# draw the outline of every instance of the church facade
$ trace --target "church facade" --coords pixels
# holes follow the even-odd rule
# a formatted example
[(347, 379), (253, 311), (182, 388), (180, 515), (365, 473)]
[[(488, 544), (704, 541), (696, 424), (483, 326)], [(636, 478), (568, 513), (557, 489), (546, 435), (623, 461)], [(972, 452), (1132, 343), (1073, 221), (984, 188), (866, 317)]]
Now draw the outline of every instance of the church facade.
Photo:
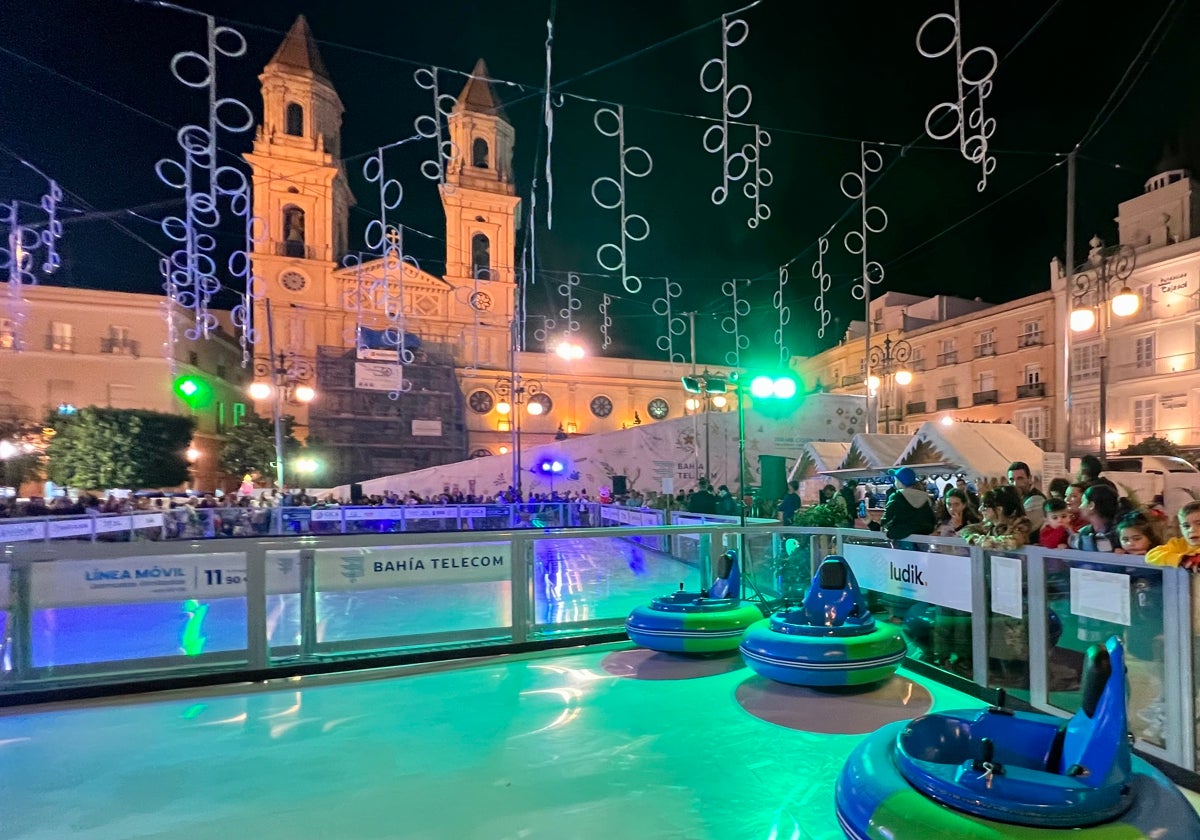
[[(403, 257), (403, 226), (387, 218), (371, 222), (366, 235), (374, 257), (347, 261), (351, 196), (340, 154), (342, 105), (305, 19), (300, 16), (260, 76), (264, 115), (247, 161), (253, 172), (254, 213), (263, 223), (253, 254), (254, 271), (263, 281), (255, 303), (256, 373), (281, 382), (285, 401), (298, 382), (314, 386), (318, 396), (309, 404), (289, 400), (283, 411), (296, 417), (298, 430), (331, 466), (328, 484), (356, 481), (491, 454), (517, 452), (517, 433), (530, 445), (577, 434), (591, 434), (683, 415), (689, 411), (679, 377), (686, 371), (665, 362), (595, 357), (566, 361), (549, 346), (538, 352), (515, 349), (518, 285), (514, 263), (520, 205), (511, 167), (516, 137), (480, 60), (447, 118), (449, 145), (439, 190), (446, 221), (445, 275), (431, 275)], [(270, 416), (271, 405), (257, 404), (258, 414)]]

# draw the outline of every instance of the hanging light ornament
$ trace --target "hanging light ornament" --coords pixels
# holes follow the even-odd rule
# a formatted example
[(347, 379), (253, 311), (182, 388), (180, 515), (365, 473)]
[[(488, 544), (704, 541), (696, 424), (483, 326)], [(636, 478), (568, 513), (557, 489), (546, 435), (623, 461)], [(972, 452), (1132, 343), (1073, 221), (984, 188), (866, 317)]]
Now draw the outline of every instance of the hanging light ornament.
[(827, 327), (831, 319), (831, 314), (826, 307), (825, 294), (830, 290), (832, 281), (831, 274), (824, 268), (824, 257), (829, 248), (829, 241), (827, 236), (821, 236), (818, 241), (818, 253), (817, 258), (812, 267), (812, 276), (817, 282), (818, 289), (814, 304), (814, 308), (818, 314), (818, 338), (823, 338)]
[(683, 319), (673, 313), (672, 300), (677, 299), (681, 296), (681, 284), (672, 281), (668, 278), (664, 278), (664, 288), (663, 295), (652, 302), (652, 309), (656, 314), (665, 318), (666, 322), (663, 334), (657, 338), (656, 345), (658, 349), (666, 353), (668, 361), (673, 364), (685, 362), (683, 354), (674, 350), (674, 338), (683, 334), (686, 330)]
[[(593, 122), (600, 134), (618, 139), (619, 179), (603, 176), (594, 180), (591, 189), (592, 198), (600, 208), (618, 210), (620, 215), (620, 243), (605, 243), (597, 248), (596, 257), (598, 264), (607, 271), (619, 272), (623, 288), (632, 295), (640, 292), (643, 286), (642, 279), (628, 273), (627, 246), (628, 241), (641, 242), (649, 236), (650, 225), (643, 215), (626, 213), (626, 175), (637, 178), (646, 177), (652, 170), (653, 162), (649, 153), (642, 147), (625, 145), (623, 106), (618, 105), (616, 110), (602, 108), (596, 111)], [(642, 155), (642, 166), (631, 165), (631, 160)], [(602, 196), (600, 190), (608, 191), (615, 187), (615, 196)], [(610, 116), (616, 123), (608, 123)]]
[[(939, 58), (953, 51), (955, 56), (957, 101), (942, 102), (932, 108), (927, 115), (925, 125), (926, 134), (933, 140), (945, 140), (957, 135), (962, 156), (968, 161), (981, 167), (977, 189), (980, 193), (986, 189), (988, 176), (996, 169), (996, 158), (989, 154), (989, 142), (996, 129), (996, 119), (985, 117), (984, 102), (991, 93), (993, 76), (998, 66), (998, 58), (993, 49), (986, 47), (976, 47), (964, 53), (962, 46), (962, 32), (959, 0), (954, 0), (954, 14), (939, 13), (932, 16), (921, 25), (916, 36), (916, 45), (919, 53), (926, 58)], [(940, 49), (930, 49), (925, 46), (926, 31), (933, 23), (945, 20), (952, 25), (950, 42)], [(973, 93), (976, 97), (976, 104), (968, 107), (967, 100)], [(937, 127), (950, 117), (947, 128)]]

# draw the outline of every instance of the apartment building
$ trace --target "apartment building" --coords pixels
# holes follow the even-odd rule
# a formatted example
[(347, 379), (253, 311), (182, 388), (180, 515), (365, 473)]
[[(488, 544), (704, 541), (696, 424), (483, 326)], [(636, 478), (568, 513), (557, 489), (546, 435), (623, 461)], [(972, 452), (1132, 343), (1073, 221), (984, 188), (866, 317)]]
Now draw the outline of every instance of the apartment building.
[[(37, 422), (55, 410), (67, 412), (89, 406), (151, 410), (168, 413), (191, 413), (197, 423), (193, 465), (194, 485), (208, 490), (217, 486), (221, 435), (245, 414), (248, 401), (243, 389), (250, 373), (241, 367), (241, 349), (223, 330), (209, 340), (190, 342), (182, 337), (185, 321), (173, 349), (169, 346), (163, 296), (39, 285), (23, 288), (25, 319), (20, 326), (7, 310), (0, 309), (0, 422)], [(174, 375), (201, 374), (214, 386), (212, 405), (192, 411), (175, 396), (172, 385)]]
[[(875, 432), (910, 433), (925, 422), (947, 418), (960, 421), (1012, 423), (1043, 448), (1053, 448), (1055, 424), (1055, 296), (1047, 291), (999, 305), (949, 296), (921, 297), (889, 292), (870, 302), (872, 325), (870, 348), (866, 346), (863, 321), (854, 322), (837, 347), (798, 362), (798, 369), (806, 383), (834, 393), (866, 393), (866, 358), (871, 353), (871, 376), (879, 381), (870, 402)], [(902, 370), (911, 374), (911, 380), (899, 375)]]

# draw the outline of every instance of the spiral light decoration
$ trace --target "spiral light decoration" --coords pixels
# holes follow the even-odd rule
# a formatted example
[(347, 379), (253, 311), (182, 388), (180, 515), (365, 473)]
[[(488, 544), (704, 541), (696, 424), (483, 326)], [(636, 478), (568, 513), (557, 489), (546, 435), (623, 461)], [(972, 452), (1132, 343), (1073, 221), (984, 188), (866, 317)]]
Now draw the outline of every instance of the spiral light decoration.
[(427, 179), (437, 181), (441, 186), (446, 187), (445, 176), (446, 166), (457, 152), (456, 144), (444, 137), (443, 128), (445, 120), (449, 118), (457, 101), (454, 96), (440, 91), (436, 67), (422, 67), (413, 72), (414, 80), (418, 87), (431, 92), (432, 100), (431, 113), (420, 115), (414, 119), (414, 128), (420, 137), (436, 141), (433, 157), (422, 162), (419, 170)]
[(203, 52), (185, 51), (174, 54), (169, 66), (175, 79), (189, 89), (203, 91), (207, 99), (207, 121), (203, 124), (186, 124), (175, 134), (183, 159), (162, 158), (155, 165), (156, 176), (167, 186), (184, 192), (184, 214), (166, 216), (159, 225), (165, 236), (177, 245), (167, 261), (168, 298), (189, 312), (192, 323), (183, 333), (191, 341), (209, 337), (218, 325), (216, 316), (208, 310), (212, 299), (222, 288), (214, 255), (216, 250), (215, 233), (222, 221), (222, 204), (240, 220), (245, 244), (229, 255), (225, 269), (241, 282), (240, 301), (231, 314), (243, 353), (243, 365), (249, 362), (257, 335), (252, 324), (253, 303), (259, 296), (261, 283), (254, 274), (250, 256), (261, 222), (251, 216), (250, 182), (241, 168), (217, 164), (219, 133), (241, 134), (250, 131), (255, 123), (249, 107), (233, 97), (218, 97), (217, 73), (219, 60), (238, 58), (246, 54), (246, 41), (239, 32), (229, 27), (217, 26), (212, 15), (201, 15), (206, 21), (206, 41)]
[(30, 223), (21, 219), (21, 201), (0, 203), (0, 261), (7, 278), (6, 294), (0, 302), (13, 326), (12, 331), (13, 350), (19, 351), (25, 348), (24, 327), (28, 319), (28, 309), (23, 290), (25, 285), (37, 285), (38, 273), (34, 265), (41, 259), (40, 271), (47, 275), (55, 273), (62, 264), (56, 242), (62, 237), (62, 223), (58, 216), (58, 206), (63, 196), (61, 188), (55, 180), (46, 178), (47, 186), (38, 206), (44, 215)]
[(750, 167), (750, 161), (745, 151), (731, 152), (730, 121), (738, 119), (747, 113), (752, 103), (752, 92), (746, 84), (730, 85), (728, 60), (729, 50), (744, 44), (749, 34), (749, 25), (743, 18), (732, 18), (728, 14), (722, 16), (721, 56), (709, 59), (702, 67), (698, 76), (703, 92), (719, 94), (721, 98), (721, 121), (705, 129), (701, 143), (706, 152), (720, 155), (722, 160), (721, 183), (711, 191), (712, 204), (721, 205), (727, 200), (731, 184), (745, 177)]
[[(627, 243), (644, 241), (649, 236), (650, 226), (645, 217), (639, 214), (629, 214), (626, 210), (626, 175), (637, 178), (646, 177), (652, 170), (653, 162), (649, 153), (642, 147), (625, 145), (623, 106), (618, 105), (616, 110), (604, 107), (596, 111), (593, 122), (599, 134), (618, 139), (619, 178), (602, 176), (592, 182), (591, 195), (596, 204), (604, 209), (618, 210), (621, 218), (619, 243), (605, 243), (596, 250), (596, 260), (605, 271), (619, 272), (623, 288), (632, 295), (640, 292), (643, 286), (642, 279), (628, 272)], [(608, 190), (615, 188), (615, 196), (601, 196), (601, 188)], [(632, 159), (642, 156), (643, 168), (633, 165)], [(615, 124), (603, 124), (610, 117), (615, 120)]]
[(831, 274), (824, 268), (824, 257), (829, 248), (829, 240), (827, 236), (821, 236), (818, 241), (818, 253), (817, 258), (812, 267), (812, 276), (817, 282), (817, 293), (814, 303), (814, 308), (818, 315), (818, 338), (824, 338), (825, 330), (831, 319), (831, 314), (826, 307), (825, 294), (830, 290), (832, 281)]
[(784, 290), (789, 278), (789, 273), (786, 266), (780, 266), (779, 271), (779, 278), (778, 287), (773, 296), (773, 302), (778, 314), (778, 325), (774, 334), (774, 341), (779, 350), (779, 364), (781, 368), (786, 368), (790, 360), (790, 350), (784, 341), (784, 329), (790, 322), (790, 308), (784, 301)]
[(678, 299), (681, 295), (682, 290), (680, 284), (672, 281), (668, 278), (664, 278), (664, 288), (662, 296), (653, 300), (652, 307), (654, 313), (665, 318), (666, 322), (664, 333), (657, 338), (656, 345), (658, 349), (666, 353), (668, 361), (673, 364), (685, 362), (683, 354), (674, 350), (674, 338), (683, 334), (686, 330), (684, 320), (673, 313), (672, 300)]
[[(925, 122), (925, 132), (933, 140), (945, 140), (957, 135), (962, 156), (969, 162), (980, 166), (980, 177), (976, 188), (980, 193), (986, 189), (988, 176), (996, 169), (996, 158), (989, 153), (989, 142), (996, 129), (996, 119), (986, 117), (983, 104), (992, 91), (992, 79), (998, 66), (998, 57), (993, 49), (986, 47), (975, 47), (963, 53), (960, 7), (959, 0), (954, 0), (954, 14), (938, 13), (926, 20), (918, 30), (916, 37), (917, 50), (924, 57), (934, 59), (955, 52), (957, 100), (939, 103), (928, 112)], [(926, 46), (927, 29), (937, 21), (949, 21), (952, 28), (949, 43), (939, 49), (931, 49)], [(939, 129), (938, 124), (949, 117), (953, 119), (946, 129)], [(976, 104), (969, 107), (966, 101), (972, 94), (976, 94)], [(977, 65), (972, 71), (967, 68), (970, 63)]]
[(733, 337), (734, 348), (726, 353), (726, 364), (735, 368), (741, 368), (740, 355), (742, 351), (748, 349), (750, 344), (749, 337), (741, 332), (740, 325), (740, 319), (748, 315), (751, 309), (749, 301), (739, 297), (737, 284), (749, 282), (745, 280), (729, 280), (722, 283), (721, 291), (724, 296), (732, 300), (732, 314), (722, 319), (721, 324), (722, 330)]
[(577, 313), (581, 309), (582, 303), (575, 294), (581, 281), (579, 274), (568, 271), (567, 280), (558, 286), (558, 291), (565, 301), (558, 313), (564, 324), (564, 333), (567, 337), (580, 331), (580, 323), (577, 318)]
[(612, 342), (610, 332), (612, 325), (612, 320), (609, 312), (609, 308), (611, 304), (611, 296), (605, 293), (602, 297), (601, 303), (599, 304), (600, 324), (602, 339), (601, 349), (604, 350), (611, 346)]

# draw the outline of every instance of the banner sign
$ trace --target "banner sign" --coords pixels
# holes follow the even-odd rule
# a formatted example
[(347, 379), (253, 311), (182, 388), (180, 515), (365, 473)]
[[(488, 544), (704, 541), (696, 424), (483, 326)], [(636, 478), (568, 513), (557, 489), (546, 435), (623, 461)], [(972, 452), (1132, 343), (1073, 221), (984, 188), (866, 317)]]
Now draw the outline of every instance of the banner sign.
[(48, 525), (48, 534), (50, 539), (77, 537), (86, 537), (90, 539), (92, 534), (93, 520), (90, 516), (86, 518), (61, 520), (49, 520)]
[(378, 391), (400, 391), (402, 384), (402, 366), (397, 364), (372, 363), (368, 362), (355, 362), (355, 387), (358, 389)]
[(127, 531), (131, 530), (133, 526), (133, 520), (131, 516), (127, 515), (120, 515), (116, 516), (107, 516), (97, 517), (95, 521), (95, 530), (97, 534)]
[(414, 419), (411, 426), (412, 436), (417, 437), (421, 436), (434, 437), (441, 437), (443, 433), (441, 420), (422, 420)]
[[(246, 592), (246, 555), (239, 553), (228, 552), (200, 555), (164, 555), (83, 561), (63, 560), (31, 564), (31, 602), (34, 609), (73, 606), (153, 602), (192, 599), (243, 598)], [(267, 590), (271, 595), (299, 591), (299, 568), (295, 563), (283, 565), (269, 562), (267, 566)]]
[(350, 508), (345, 510), (345, 520), (350, 521), (360, 521), (401, 520), (403, 513), (401, 509), (394, 507), (376, 507), (372, 508)]
[(311, 510), (311, 522), (340, 522), (342, 517), (342, 508), (315, 508)]
[(843, 548), (843, 553), (861, 587), (910, 599), (966, 611), (972, 611), (971, 586), (971, 563), (966, 558), (945, 554), (898, 550), (879, 546), (846, 544)]
[(47, 524), (44, 520), (39, 522), (0, 523), (0, 543), (9, 542), (38, 541), (46, 539)]
[(458, 519), (458, 508), (445, 506), (439, 507), (412, 506), (404, 508), (404, 519)]
[(393, 362), (399, 362), (399, 350), (395, 349), (380, 349), (365, 347), (357, 347), (356, 358), (360, 360), (370, 361)]
[(134, 514), (132, 517), (132, 525), (134, 529), (153, 528), (161, 528), (163, 525), (164, 518), (162, 513), (151, 513), (147, 514)]
[(372, 548), (333, 548), (316, 550), (316, 581), (318, 591), (410, 586), (417, 585), (507, 581), (511, 579), (511, 548), (509, 543), (490, 543)]

